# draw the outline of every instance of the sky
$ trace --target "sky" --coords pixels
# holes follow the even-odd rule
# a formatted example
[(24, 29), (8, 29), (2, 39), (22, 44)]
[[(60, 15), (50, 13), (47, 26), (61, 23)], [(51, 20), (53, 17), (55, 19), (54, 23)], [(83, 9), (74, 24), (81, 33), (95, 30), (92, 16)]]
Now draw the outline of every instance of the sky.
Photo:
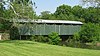
[(37, 9), (33, 9), (35, 10), (37, 15), (41, 15), (39, 14), (43, 11), (51, 11), (49, 12), (54, 13), (57, 7), (58, 7), (63, 4), (69, 5), (72, 6), (79, 5), (81, 3), (80, 0), (32, 0), (36, 3)]

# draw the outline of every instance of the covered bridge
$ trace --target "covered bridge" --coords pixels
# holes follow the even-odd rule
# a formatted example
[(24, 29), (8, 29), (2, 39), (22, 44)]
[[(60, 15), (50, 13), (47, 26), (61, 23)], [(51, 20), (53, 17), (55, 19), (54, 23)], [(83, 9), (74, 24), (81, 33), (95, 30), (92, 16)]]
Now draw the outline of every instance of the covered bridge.
[(76, 32), (78, 32), (80, 28), (83, 23), (78, 21), (73, 21), (59, 20), (40, 20), (42, 19), (36, 20), (27, 20), (23, 19), (25, 20), (22, 19), (20, 20), (18, 20), (14, 21), (19, 23), (18, 27), (20, 36), (21, 35), (47, 35), (53, 32), (56, 32), (60, 35), (72, 35)]

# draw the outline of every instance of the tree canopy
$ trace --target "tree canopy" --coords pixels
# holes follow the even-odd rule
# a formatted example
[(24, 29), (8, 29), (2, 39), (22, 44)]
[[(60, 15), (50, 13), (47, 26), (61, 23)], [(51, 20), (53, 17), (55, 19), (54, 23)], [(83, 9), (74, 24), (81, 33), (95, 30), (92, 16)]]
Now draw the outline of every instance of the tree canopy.
[(100, 0), (82, 0), (83, 3), (94, 7), (100, 7)]
[[(3, 17), (8, 19), (11, 18), (9, 19), (17, 17), (20, 18), (26, 18), (30, 19), (28, 18), (32, 19), (36, 17), (36, 15), (34, 11), (35, 7), (33, 10), (33, 6), (36, 5), (32, 3), (32, 0), (9, 0), (12, 2), (9, 2), (8, 0), (6, 1), (2, 1), (4, 2), (0, 3), (2, 6), (6, 4), (10, 7), (6, 7), (9, 9), (4, 9), (3, 12), (2, 18)], [(8, 14), (10, 15), (7, 15)]]

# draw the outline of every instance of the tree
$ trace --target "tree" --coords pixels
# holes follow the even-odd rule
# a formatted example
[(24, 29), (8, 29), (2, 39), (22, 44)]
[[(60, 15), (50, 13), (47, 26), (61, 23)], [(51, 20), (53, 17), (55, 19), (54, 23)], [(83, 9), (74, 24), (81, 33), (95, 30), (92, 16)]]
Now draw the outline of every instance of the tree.
[(86, 23), (90, 22), (93, 23), (99, 23), (100, 19), (99, 13), (100, 15), (100, 9), (92, 7), (88, 7), (90, 8), (85, 9), (82, 17), (84, 18)]
[[(11, 20), (16, 19), (16, 20), (21, 19), (33, 19), (37, 16), (36, 15), (34, 11), (32, 6), (35, 6), (35, 2), (33, 5), (32, 0), (10, 0), (12, 2), (9, 2), (9, 0), (5, 1), (3, 0), (4, 1), (0, 2), (0, 10), (1, 14), (0, 15), (0, 19), (2, 18), (3, 20), (7, 20), (5, 21), (1, 21), (3, 22), (0, 21), (0, 30), (2, 29), (3, 31), (3, 29), (6, 30), (13, 30), (13, 27), (18, 27), (18, 23), (17, 23)], [(7, 9), (4, 9), (4, 5), (6, 5), (4, 4), (8, 5)], [(12, 25), (10, 24), (9, 23), (9, 21), (12, 21), (13, 24)], [(8, 28), (8, 23), (10, 25), (9, 26)], [(6, 3), (7, 3), (8, 4), (6, 4)], [(16, 34), (15, 33), (15, 35), (16, 35)]]
[(54, 14), (56, 17), (56, 18), (63, 19), (65, 20), (66, 18), (66, 20), (70, 18), (67, 17), (72, 14), (71, 11), (71, 6), (65, 5), (64, 4), (58, 7), (57, 8)]
[[(16, 9), (16, 12), (19, 16), (19, 18), (23, 18), (32, 19), (36, 17), (36, 15), (32, 7), (33, 5), (32, 1), (30, 0), (15, 0), (17, 1), (13, 2), (14, 6), (13, 4), (14, 9)], [(34, 3), (34, 5), (35, 5), (35, 4)]]
[(72, 7), (73, 19), (76, 20), (84, 22), (83, 14), (85, 13), (85, 9), (83, 8), (82, 7), (82, 6), (77, 5), (73, 7)]
[(94, 7), (100, 7), (100, 0), (82, 0), (83, 3)]
[(44, 11), (42, 12), (41, 13), (40, 18), (43, 19), (49, 19), (50, 15), (50, 11)]
[(55, 14), (62, 14), (60, 13), (70, 15), (71, 13), (71, 6), (65, 5), (64, 4), (62, 5), (56, 8), (58, 9), (55, 11)]
[(80, 41), (84, 43), (85, 42), (91, 42), (96, 41), (100, 41), (100, 35), (99, 31), (100, 33), (100, 28), (98, 24), (88, 23), (86, 24), (84, 24), (80, 32), (79, 33)]
[(2, 4), (0, 2), (0, 17), (2, 17), (4, 12), (3, 8), (4, 10), (4, 8)]
[(83, 9), (82, 6), (76, 5), (78, 6), (74, 6), (72, 9), (72, 13), (76, 16), (80, 18), (81, 18), (83, 13)]
[[(32, 0), (10, 0), (11, 2), (9, 2), (9, 0), (6, 1), (4, 1), (0, 3), (4, 6), (5, 4), (9, 6), (8, 9), (5, 10), (5, 14), (4, 13), (2, 17), (7, 17), (9, 19), (9, 18), (14, 18), (17, 17), (17, 18), (27, 18), (27, 19), (32, 19), (36, 17), (36, 15), (33, 9), (33, 6), (35, 6), (35, 3), (33, 5)], [(10, 14), (8, 15), (8, 14)], [(9, 16), (10, 15), (10, 16)]]
[(11, 12), (7, 10), (6, 11), (2, 2), (4, 1), (1, 1), (0, 4), (0, 31), (3, 32), (8, 31), (9, 30), (11, 25), (12, 25), (12, 23), (8, 23), (10, 22), (4, 18), (7, 18), (11, 17), (10, 12), (11, 14)]
[(73, 7), (66, 5), (62, 4), (64, 5), (62, 5), (58, 7), (57, 8), (54, 14), (56, 18), (56, 19), (63, 20), (73, 20), (84, 21), (83, 17), (82, 19), (82, 13), (83, 15), (84, 11), (82, 7), (78, 5)]

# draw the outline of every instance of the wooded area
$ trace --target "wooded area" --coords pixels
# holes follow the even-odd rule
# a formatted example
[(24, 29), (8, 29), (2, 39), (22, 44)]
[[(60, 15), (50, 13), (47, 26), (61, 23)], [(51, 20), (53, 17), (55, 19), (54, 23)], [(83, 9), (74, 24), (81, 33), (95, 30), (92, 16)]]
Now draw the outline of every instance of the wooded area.
[[(86, 5), (87, 1), (92, 5), (90, 7), (84, 8), (82, 6), (78, 5), (72, 7), (68, 5), (66, 5), (64, 4), (59, 6), (54, 13), (50, 13), (50, 11), (44, 11), (40, 13), (42, 14), (38, 16), (35, 11), (37, 7), (35, 3), (36, 2), (33, 2), (30, 0), (31, 1), (27, 0), (16, 0), (14, 1), (10, 1), (12, 2), (6, 1), (4, 1), (0, 2), (0, 31), (6, 32), (6, 31), (11, 29), (12, 26), (16, 26), (16, 23), (13, 22), (13, 24), (8, 22), (7, 20), (20, 19), (41, 19), (56, 20), (65, 20), (80, 21), (84, 23), (85, 24), (81, 27), (83, 28), (79, 31), (81, 32), (76, 33), (73, 38), (78, 41), (85, 42), (92, 42), (96, 41), (100, 42), (100, 1), (98, 0), (93, 1), (89, 0), (86, 1), (86, 0), (83, 1)], [(9, 7), (6, 7), (5, 9), (4, 5), (7, 4), (8, 4)], [(97, 5), (94, 5), (95, 4)]]

